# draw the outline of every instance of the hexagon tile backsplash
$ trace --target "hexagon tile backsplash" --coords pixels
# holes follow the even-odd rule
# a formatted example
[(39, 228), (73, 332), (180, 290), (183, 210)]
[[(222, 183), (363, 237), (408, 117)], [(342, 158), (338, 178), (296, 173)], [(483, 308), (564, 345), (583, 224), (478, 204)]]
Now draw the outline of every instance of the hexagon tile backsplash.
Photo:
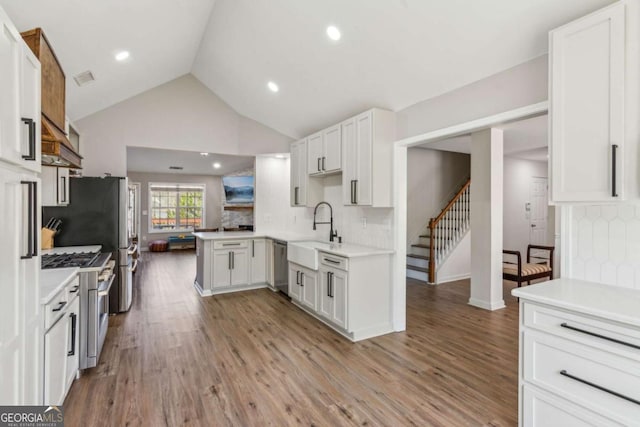
[(640, 289), (640, 206), (626, 205), (586, 206), (573, 206), (572, 211), (572, 222), (571, 265), (573, 278), (632, 288)]

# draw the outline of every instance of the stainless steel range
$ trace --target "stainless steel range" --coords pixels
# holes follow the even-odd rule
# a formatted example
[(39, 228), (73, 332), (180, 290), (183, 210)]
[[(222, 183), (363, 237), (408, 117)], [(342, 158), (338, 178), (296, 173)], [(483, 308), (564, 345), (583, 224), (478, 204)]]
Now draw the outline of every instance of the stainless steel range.
[(80, 370), (97, 366), (107, 332), (108, 326), (109, 300), (109, 291), (115, 278), (114, 268), (115, 262), (111, 260), (111, 253), (89, 252), (83, 252), (75, 253), (64, 253), (42, 255), (42, 269), (74, 267), (79, 267), (80, 291)]

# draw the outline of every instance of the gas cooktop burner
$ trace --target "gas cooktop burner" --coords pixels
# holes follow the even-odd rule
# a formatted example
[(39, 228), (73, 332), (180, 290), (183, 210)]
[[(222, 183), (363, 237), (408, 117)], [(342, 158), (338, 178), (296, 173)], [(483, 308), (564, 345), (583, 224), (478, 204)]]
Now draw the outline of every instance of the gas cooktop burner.
[(78, 267), (88, 267), (93, 263), (100, 254), (101, 253), (94, 253), (82, 252), (84, 253), (60, 254), (51, 254), (42, 256), (42, 269), (44, 269)]

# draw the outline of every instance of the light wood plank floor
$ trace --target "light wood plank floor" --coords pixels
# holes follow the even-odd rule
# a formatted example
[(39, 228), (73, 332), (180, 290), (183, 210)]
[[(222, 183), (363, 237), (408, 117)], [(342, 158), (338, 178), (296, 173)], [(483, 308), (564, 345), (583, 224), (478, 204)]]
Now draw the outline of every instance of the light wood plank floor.
[(137, 275), (131, 312), (110, 318), (110, 327), (99, 366), (86, 371), (73, 386), (63, 408), (68, 426), (155, 426), (200, 425), (213, 426), (294, 425), (337, 426), (345, 425), (392, 426), (512, 426), (517, 424), (517, 301), (507, 293), (513, 286), (505, 284), (506, 309), (489, 312), (468, 306), (469, 286), (466, 280), (432, 288), (409, 281), (407, 331), (352, 344), (295, 307), (280, 295), (264, 289), (201, 299), (192, 287), (196, 261), (193, 252), (144, 254), (144, 266)]

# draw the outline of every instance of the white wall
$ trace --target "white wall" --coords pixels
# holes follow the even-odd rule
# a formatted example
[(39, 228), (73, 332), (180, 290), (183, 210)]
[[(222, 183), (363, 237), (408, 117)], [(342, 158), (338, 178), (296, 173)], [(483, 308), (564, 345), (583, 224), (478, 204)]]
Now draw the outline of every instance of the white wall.
[(408, 152), (407, 167), (407, 243), (411, 244), (417, 242), (419, 234), (424, 234), (430, 218), (437, 216), (459, 189), (464, 180), (470, 177), (470, 155), (466, 154), (419, 148), (410, 148)]
[(548, 83), (547, 54), (539, 57), (479, 81), (416, 104), (398, 112), (398, 135), (399, 139), (417, 135), (442, 128), (547, 100), (548, 96)]
[[(541, 162), (505, 157), (504, 162), (504, 196), (503, 249), (520, 250), (525, 263), (527, 246), (530, 242), (530, 222), (525, 210), (525, 204), (530, 201), (530, 185), (534, 177), (548, 177), (548, 171), (547, 162)], [(549, 205), (547, 220), (547, 245), (554, 245), (555, 223), (554, 208)]]
[(243, 154), (250, 155), (273, 152), (288, 152), (290, 138), (237, 113), (194, 77), (188, 74), (84, 118), (76, 123), (82, 138), (80, 149), (83, 156), (83, 175), (88, 176), (100, 176), (107, 172), (117, 176), (126, 176), (126, 146), (132, 146), (212, 152), (224, 154)]
[(130, 183), (141, 183), (140, 206), (141, 214), (140, 223), (141, 247), (145, 247), (151, 241), (158, 239), (165, 239), (170, 236), (179, 234), (175, 232), (163, 233), (149, 233), (148, 215), (142, 215), (142, 212), (149, 211), (148, 202), (149, 183), (192, 183), (205, 184), (206, 188), (205, 193), (205, 228), (219, 228), (221, 225), (221, 207), (224, 194), (221, 190), (222, 186), (220, 176), (204, 175), (170, 174), (129, 172), (127, 174)]

